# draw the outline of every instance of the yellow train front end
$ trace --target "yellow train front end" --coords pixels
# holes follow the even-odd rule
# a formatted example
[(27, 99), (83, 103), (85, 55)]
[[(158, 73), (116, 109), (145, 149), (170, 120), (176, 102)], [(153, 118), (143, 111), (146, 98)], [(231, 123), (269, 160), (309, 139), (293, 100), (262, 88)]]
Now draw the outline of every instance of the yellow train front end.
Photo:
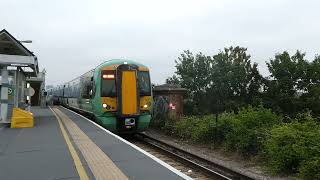
[(149, 70), (147, 67), (132, 62), (128, 63), (122, 62), (124, 63), (118, 64), (106, 65), (100, 68), (100, 96), (100, 107), (103, 113), (98, 118), (101, 123), (107, 128), (118, 133), (134, 133), (143, 131), (148, 127), (151, 119), (152, 103), (152, 97), (151, 84)]

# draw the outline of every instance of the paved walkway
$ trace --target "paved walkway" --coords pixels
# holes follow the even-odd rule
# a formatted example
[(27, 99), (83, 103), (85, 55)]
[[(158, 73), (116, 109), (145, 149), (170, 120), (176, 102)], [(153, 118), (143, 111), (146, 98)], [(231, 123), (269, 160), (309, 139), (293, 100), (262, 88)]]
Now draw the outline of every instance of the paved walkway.
[(168, 165), (149, 154), (111, 133), (105, 130), (83, 117), (62, 107), (44, 108), (37, 107), (32, 109), (35, 119), (35, 128), (14, 129), (6, 128), (0, 130), (0, 179), (4, 179), (8, 180), (15, 179), (30, 179), (34, 180), (57, 179), (140, 179), (182, 179), (187, 177)]

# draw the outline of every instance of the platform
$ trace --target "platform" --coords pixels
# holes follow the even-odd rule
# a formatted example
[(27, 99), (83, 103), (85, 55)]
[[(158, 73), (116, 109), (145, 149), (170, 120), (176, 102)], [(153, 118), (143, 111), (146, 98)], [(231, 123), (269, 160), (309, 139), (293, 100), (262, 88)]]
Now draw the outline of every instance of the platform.
[(153, 179), (164, 179), (168, 180), (183, 179), (189, 179), (189, 177), (183, 174), (169, 165), (158, 159), (118, 136), (113, 134), (91, 121), (82, 116), (62, 107), (44, 108), (36, 107), (32, 109), (35, 119), (35, 128), (30, 128), (18, 129), (0, 128), (0, 179), (30, 179), (34, 180), (57, 179), (144, 179), (148, 180)]

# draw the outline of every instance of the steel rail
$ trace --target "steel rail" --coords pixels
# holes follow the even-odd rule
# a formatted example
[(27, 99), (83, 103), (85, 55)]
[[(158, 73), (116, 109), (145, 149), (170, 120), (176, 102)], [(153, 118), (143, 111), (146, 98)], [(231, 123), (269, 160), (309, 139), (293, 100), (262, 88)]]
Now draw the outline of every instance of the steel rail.
[(188, 163), (201, 169), (207, 173), (225, 179), (242, 179), (249, 180), (254, 179), (245, 175), (218, 164), (199, 156), (195, 154), (189, 152), (177, 147), (171, 145), (167, 143), (150, 136), (144, 133), (137, 133), (136, 137), (137, 136), (140, 136), (143, 141), (159, 149)]

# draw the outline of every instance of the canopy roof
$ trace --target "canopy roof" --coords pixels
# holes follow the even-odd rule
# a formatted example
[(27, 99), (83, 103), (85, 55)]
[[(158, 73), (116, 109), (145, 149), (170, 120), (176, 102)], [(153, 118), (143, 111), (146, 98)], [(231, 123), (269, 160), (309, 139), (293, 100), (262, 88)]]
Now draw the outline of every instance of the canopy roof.
[(22, 68), (26, 76), (31, 76), (36, 77), (39, 72), (37, 57), (29, 50), (24, 46), (7, 31), (4, 28), (0, 33), (0, 66), (9, 66)]

